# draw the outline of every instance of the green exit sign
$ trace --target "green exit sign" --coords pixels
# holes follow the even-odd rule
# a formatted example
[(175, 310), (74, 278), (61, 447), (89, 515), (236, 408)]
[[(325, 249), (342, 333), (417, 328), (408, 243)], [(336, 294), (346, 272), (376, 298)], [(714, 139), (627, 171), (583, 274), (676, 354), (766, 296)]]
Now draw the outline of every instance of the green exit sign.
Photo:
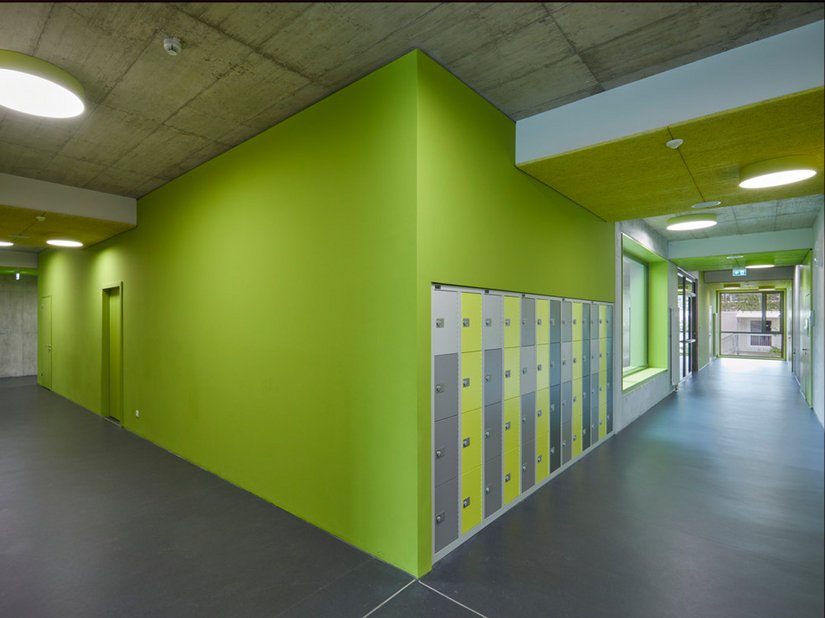
[(747, 276), (747, 269), (745, 268), (736, 268), (732, 269), (732, 276), (735, 277), (743, 277)]

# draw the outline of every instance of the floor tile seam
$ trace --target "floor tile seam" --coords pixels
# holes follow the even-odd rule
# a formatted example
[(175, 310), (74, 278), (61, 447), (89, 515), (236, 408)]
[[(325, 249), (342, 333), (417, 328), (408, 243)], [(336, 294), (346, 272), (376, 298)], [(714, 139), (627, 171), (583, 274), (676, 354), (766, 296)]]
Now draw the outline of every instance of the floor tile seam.
[(362, 618), (366, 618), (371, 615), (375, 613), (375, 612), (416, 582), (419, 581), (415, 578), (413, 578), (403, 586), (371, 610), (362, 616)]
[(418, 579), (418, 583), (432, 591), (440, 595), (463, 608), (482, 618), (487, 618), (487, 616), (447, 595), (446, 594), (419, 580)]

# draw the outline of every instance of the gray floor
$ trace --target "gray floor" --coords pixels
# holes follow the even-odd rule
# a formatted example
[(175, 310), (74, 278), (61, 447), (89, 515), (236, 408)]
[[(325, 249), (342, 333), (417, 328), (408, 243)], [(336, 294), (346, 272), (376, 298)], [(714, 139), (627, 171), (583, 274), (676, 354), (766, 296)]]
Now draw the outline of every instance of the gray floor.
[(823, 615), (823, 431), (802, 399), (784, 363), (727, 359), (714, 363), (664, 402), (448, 556), (419, 582), (249, 494), (169, 454), (24, 379), (0, 379), (0, 617), (175, 616), (508, 617), (551, 616), (711, 617), (818, 616)]

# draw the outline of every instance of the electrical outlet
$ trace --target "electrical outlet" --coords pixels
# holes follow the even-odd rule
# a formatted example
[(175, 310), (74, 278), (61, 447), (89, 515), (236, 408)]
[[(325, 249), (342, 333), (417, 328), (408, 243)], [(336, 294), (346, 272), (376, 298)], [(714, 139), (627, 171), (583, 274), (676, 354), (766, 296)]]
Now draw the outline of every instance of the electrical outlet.
[(135, 410), (135, 417), (140, 417), (140, 410)]

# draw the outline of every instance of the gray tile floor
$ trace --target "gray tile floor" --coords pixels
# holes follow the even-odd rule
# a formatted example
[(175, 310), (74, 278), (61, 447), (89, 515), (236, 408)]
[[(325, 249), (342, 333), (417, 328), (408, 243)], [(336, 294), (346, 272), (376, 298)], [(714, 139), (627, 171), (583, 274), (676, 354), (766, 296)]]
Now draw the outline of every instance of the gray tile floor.
[(503, 617), (554, 616), (710, 617), (817, 616), (823, 615), (823, 430), (802, 400), (784, 362), (720, 360), (687, 382), (681, 390), (434, 566), (421, 583), (273, 506), (128, 433), (25, 379), (0, 379), (0, 616), (26, 617), (167, 616)]

